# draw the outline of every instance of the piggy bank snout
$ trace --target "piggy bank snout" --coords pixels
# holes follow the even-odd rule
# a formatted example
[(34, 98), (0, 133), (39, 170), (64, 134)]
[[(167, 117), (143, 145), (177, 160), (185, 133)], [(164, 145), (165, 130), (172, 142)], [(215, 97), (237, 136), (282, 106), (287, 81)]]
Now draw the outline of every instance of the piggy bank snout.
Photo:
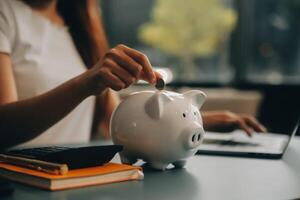
[(185, 138), (185, 142), (184, 146), (188, 149), (193, 149), (198, 147), (201, 143), (203, 139), (204, 135), (204, 131), (202, 127), (196, 127), (198, 128), (194, 128), (186, 130)]

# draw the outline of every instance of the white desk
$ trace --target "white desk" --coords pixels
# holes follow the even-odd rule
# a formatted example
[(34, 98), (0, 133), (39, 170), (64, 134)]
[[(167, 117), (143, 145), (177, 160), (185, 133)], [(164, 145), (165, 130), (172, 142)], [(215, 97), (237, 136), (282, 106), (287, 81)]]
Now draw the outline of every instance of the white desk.
[(50, 199), (69, 200), (88, 200), (97, 199), (112, 200), (116, 199), (149, 200), (196, 200), (203, 199), (208, 200), (213, 199), (244, 200), (248, 199), (251, 200), (268, 199), (277, 200), (300, 198), (300, 138), (296, 137), (290, 145), (288, 150), (282, 160), (269, 160), (245, 158), (222, 157), (210, 156), (196, 156), (190, 159), (186, 168), (181, 170), (171, 170), (164, 172), (145, 171), (145, 180), (120, 183), (56, 192), (50, 192), (37, 189), (27, 186), (15, 184), (15, 192), (12, 196), (0, 199), (7, 200), (45, 200)]

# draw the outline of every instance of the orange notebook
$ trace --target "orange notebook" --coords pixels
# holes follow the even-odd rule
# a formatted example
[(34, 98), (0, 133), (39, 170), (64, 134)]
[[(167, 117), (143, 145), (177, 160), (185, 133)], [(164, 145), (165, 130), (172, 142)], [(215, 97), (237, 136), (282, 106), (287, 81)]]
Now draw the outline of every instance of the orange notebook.
[(49, 174), (42, 172), (16, 166), (3, 163), (0, 163), (0, 177), (8, 179), (14, 181), (27, 184), (41, 188), (49, 190), (60, 190), (93, 185), (103, 184), (133, 180), (139, 180), (143, 179), (144, 175), (143, 176), (142, 168), (134, 166), (127, 165), (114, 163), (108, 163), (102, 166), (93, 167), (81, 169), (71, 170), (65, 175), (55, 175)]

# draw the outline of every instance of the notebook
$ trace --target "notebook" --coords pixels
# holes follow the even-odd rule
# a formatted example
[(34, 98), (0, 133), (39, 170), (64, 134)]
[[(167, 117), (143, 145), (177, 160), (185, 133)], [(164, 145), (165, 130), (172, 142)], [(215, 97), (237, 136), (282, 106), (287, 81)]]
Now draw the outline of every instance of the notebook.
[(142, 170), (142, 168), (135, 166), (121, 164), (115, 163), (108, 163), (101, 166), (79, 169), (70, 170), (67, 174), (63, 175), (56, 175), (50, 174), (43, 172), (11, 165), (4, 163), (0, 163), (0, 177), (14, 181), (38, 187), (43, 189), (55, 191), (56, 190), (60, 190), (88, 186), (118, 182), (133, 180), (142, 180), (144, 177)]

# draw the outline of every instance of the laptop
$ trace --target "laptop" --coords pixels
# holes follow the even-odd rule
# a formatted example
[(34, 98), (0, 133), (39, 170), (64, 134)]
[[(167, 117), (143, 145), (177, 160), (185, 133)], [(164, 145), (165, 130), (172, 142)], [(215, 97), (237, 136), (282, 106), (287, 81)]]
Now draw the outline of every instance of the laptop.
[(243, 130), (237, 130), (229, 133), (206, 132), (203, 142), (199, 147), (197, 154), (227, 156), (249, 157), (256, 158), (280, 159), (285, 152), (291, 140), (299, 129), (300, 119), (295, 123), (291, 124), (292, 129), (285, 134), (281, 133), (255, 133), (252, 137), (248, 137)]

